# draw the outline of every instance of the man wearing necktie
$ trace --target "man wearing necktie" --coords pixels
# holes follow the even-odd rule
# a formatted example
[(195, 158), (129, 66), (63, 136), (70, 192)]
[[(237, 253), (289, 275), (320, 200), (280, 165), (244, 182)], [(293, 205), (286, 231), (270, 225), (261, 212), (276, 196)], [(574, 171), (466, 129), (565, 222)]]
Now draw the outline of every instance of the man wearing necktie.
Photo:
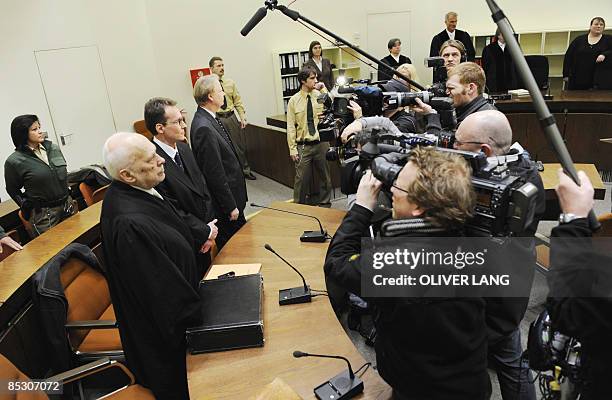
[[(224, 77), (224, 63), (222, 58), (215, 56), (210, 59), (209, 64), (211, 72), (217, 75), (223, 91), (225, 95), (223, 103), (220, 108), (216, 113), (218, 118), (229, 133), (233, 142), (246, 179), (253, 180), (257, 179), (251, 171), (247, 157), (246, 127), (247, 123), (245, 111), (239, 92), (234, 81)], [(240, 119), (240, 123), (235, 114), (234, 109), (238, 112)]]
[(191, 124), (190, 137), (193, 151), (198, 165), (206, 180), (212, 199), (218, 221), (217, 225), (219, 229), (216, 244), (219, 249), (245, 224), (244, 209), (246, 205), (247, 195), (246, 183), (236, 147), (230, 135), (216, 114), (224, 103), (225, 96), (216, 73), (199, 78), (196, 82), (193, 93), (198, 107)]
[(210, 265), (210, 249), (218, 233), (212, 199), (206, 181), (199, 168), (189, 145), (185, 143), (185, 123), (184, 118), (174, 100), (166, 98), (152, 98), (145, 104), (144, 111), (145, 123), (149, 131), (153, 133), (153, 141), (157, 154), (165, 159), (165, 179), (156, 186), (156, 190), (173, 205), (189, 227), (194, 240), (194, 250), (200, 271), (198, 276), (202, 277)]
[[(314, 203), (328, 208), (331, 204), (331, 180), (329, 168), (325, 156), (330, 144), (321, 141), (317, 130), (318, 116), (322, 111), (322, 105), (316, 101), (324, 84), (317, 82), (316, 71), (311, 67), (306, 66), (300, 70), (297, 77), (301, 85), (301, 90), (289, 99), (287, 113), (287, 139), (290, 156), (294, 162), (296, 167), (294, 186), (294, 202), (306, 204), (306, 191), (303, 185), (309, 185), (312, 175), (310, 171), (314, 168), (319, 176), (320, 184), (319, 198)], [(309, 203), (313, 203), (312, 198)]]

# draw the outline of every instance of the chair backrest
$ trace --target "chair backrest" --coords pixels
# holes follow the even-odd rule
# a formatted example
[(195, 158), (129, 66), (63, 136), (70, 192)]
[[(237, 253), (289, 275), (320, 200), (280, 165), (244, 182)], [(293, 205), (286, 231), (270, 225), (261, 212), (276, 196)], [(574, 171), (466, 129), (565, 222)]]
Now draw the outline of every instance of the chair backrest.
[(93, 196), (94, 190), (91, 186), (84, 182), (79, 183), (79, 189), (87, 206), (92, 206), (90, 205), (94, 204), (92, 196)]
[(599, 237), (608, 237), (612, 236), (612, 213), (607, 213), (599, 216), (598, 217), (598, 221), (599, 221), (601, 225), (600, 229), (596, 232), (595, 232), (594, 236)]
[(32, 225), (28, 222), (30, 221), (26, 220), (21, 209), (18, 213), (19, 218), (27, 232), (31, 235), (33, 235), (30, 233), (34, 231), (33, 230)]
[(542, 89), (548, 89), (549, 83), (549, 66), (548, 57), (541, 55), (532, 55), (528, 56), (524, 56), (526, 60), (539, 88)]
[(152, 134), (147, 128), (144, 120), (134, 121), (133, 126), (135, 132), (142, 134), (150, 140), (152, 140), (153, 136)]
[[(25, 381), (30, 381), (29, 377), (20, 371), (12, 362), (7, 359), (4, 355), (0, 354), (0, 379), (5, 386), (8, 382)], [(37, 400), (48, 399), (48, 396), (44, 392), (38, 391), (18, 391), (11, 393), (6, 392), (7, 387), (3, 387), (3, 392), (0, 398), (4, 400)]]
[(101, 187), (94, 191), (92, 198), (93, 203), (91, 204), (94, 204), (102, 200), (103, 200), (104, 196), (110, 185), (106, 185), (102, 187)]
[[(79, 259), (72, 257), (61, 268), (60, 278), (68, 304), (68, 309), (66, 322), (86, 320), (98, 320), (101, 316), (111, 304), (111, 299), (107, 281), (101, 273)], [(87, 334), (89, 330), (70, 330), (69, 335), (69, 339), (73, 348), (77, 348), (82, 342), (84, 338)]]

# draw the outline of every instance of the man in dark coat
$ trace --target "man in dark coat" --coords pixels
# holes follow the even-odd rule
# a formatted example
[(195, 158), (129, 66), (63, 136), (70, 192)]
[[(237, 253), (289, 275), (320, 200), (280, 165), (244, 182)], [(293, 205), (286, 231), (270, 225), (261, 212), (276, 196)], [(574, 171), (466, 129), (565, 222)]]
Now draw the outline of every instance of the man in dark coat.
[(194, 98), (198, 106), (191, 125), (190, 135), (193, 151), (199, 167), (205, 178), (211, 193), (214, 207), (217, 211), (218, 226), (219, 230), (216, 242), (220, 250), (236, 231), (246, 223), (244, 213), (247, 199), (247, 189), (242, 167), (232, 140), (229, 134), (216, 116), (216, 112), (222, 107), (225, 97), (217, 76), (213, 74), (199, 78), (194, 87)]
[(506, 48), (506, 43), (498, 27), (495, 37), (497, 38), (484, 48), (482, 55), (482, 65), (486, 75), (486, 85), (489, 93), (504, 93), (517, 87), (517, 72), (509, 51)]
[[(388, 297), (368, 299), (376, 305), (378, 316), (375, 321), (377, 329), (376, 352), (378, 372), (393, 389), (394, 399), (436, 399), (475, 400), (484, 399), (488, 376), (486, 370), (486, 333), (483, 298), (436, 298)], [(393, 219), (384, 222), (381, 232), (382, 237), (402, 237), (407, 245), (423, 238), (461, 236), (462, 227), (474, 206), (475, 199), (470, 177), (471, 173), (464, 160), (456, 156), (437, 151), (433, 148), (417, 147), (411, 154), (410, 159), (400, 172), (391, 190), (393, 194)], [(362, 237), (367, 237), (381, 184), (369, 170), (360, 181), (355, 204), (348, 212), (330, 243), (324, 266), (326, 279), (358, 295), (362, 295), (362, 280), (364, 263), (360, 263)]]
[(195, 251), (198, 264), (201, 268), (200, 278), (204, 274), (210, 265), (210, 255), (209, 251), (217, 235), (218, 230), (215, 224), (212, 200), (205, 179), (200, 170), (189, 146), (185, 143), (185, 121), (175, 101), (165, 98), (153, 98), (146, 103), (144, 113), (147, 129), (154, 134), (153, 141), (156, 147), (156, 151), (165, 161), (165, 178), (156, 188), (165, 199), (171, 202), (190, 228), (195, 241)]
[(164, 200), (154, 187), (164, 180), (164, 159), (157, 154), (154, 145), (143, 136), (135, 133), (117, 133), (110, 137), (105, 144), (103, 154), (104, 163), (114, 180), (106, 194), (101, 213), (101, 230), (109, 287), (128, 367), (135, 375), (137, 382), (148, 388), (160, 399), (188, 399), (185, 352), (185, 329), (198, 324), (200, 300), (196, 290), (199, 278), (198, 269), (192, 247), (194, 241), (189, 228), (170, 202)]
[(467, 61), (474, 61), (476, 56), (471, 37), (467, 32), (456, 29), (458, 14), (454, 12), (448, 12), (445, 17), (446, 29), (441, 32), (432, 38), (430, 49), (430, 57), (438, 56), (441, 49), (442, 44), (448, 40), (453, 39), (462, 42), (466, 49)]
[[(401, 54), (401, 40), (398, 38), (394, 38), (389, 40), (388, 45), (389, 55), (379, 61), (395, 69), (397, 69), (400, 65), (405, 64), (411, 64), (410, 58)], [(379, 64), (377, 81), (385, 81), (389, 80), (393, 78), (393, 72), (386, 67), (381, 64)]]

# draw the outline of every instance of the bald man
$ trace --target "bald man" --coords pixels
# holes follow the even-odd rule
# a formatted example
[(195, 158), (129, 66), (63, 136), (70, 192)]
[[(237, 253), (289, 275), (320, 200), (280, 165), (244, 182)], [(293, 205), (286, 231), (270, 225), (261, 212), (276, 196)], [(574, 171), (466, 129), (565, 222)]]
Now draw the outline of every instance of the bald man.
[(137, 382), (150, 389), (157, 399), (188, 399), (185, 353), (185, 328), (198, 325), (199, 297), (196, 290), (198, 282), (198, 268), (193, 250), (194, 240), (187, 225), (170, 203), (153, 188), (164, 180), (164, 159), (157, 154), (155, 146), (143, 136), (135, 133), (118, 133), (111, 136), (104, 145), (103, 154), (104, 163), (113, 179), (104, 199), (100, 221), (109, 287), (127, 363)]
[[(526, 297), (508, 298), (487, 298), (486, 317), (488, 332), (488, 364), (497, 374), (503, 399), (536, 399), (535, 391), (527, 363), (521, 361), (522, 349), (519, 326), (527, 307), (530, 287), (525, 287), (523, 292)], [(533, 237), (545, 210), (545, 194), (542, 181), (528, 153), (517, 143), (512, 144), (512, 131), (508, 120), (504, 114), (495, 110), (486, 110), (470, 114), (459, 126), (456, 132), (454, 147), (461, 150), (484, 153), (489, 157), (511, 154), (523, 154), (518, 164), (511, 169), (527, 173), (527, 181), (533, 183), (538, 189), (535, 220), (521, 236)], [(529, 240), (519, 242), (515, 241), (516, 251), (526, 255), (524, 259), (530, 259), (534, 262), (521, 269), (527, 282), (532, 282), (535, 268), (535, 251), (532, 243), (528, 246)]]

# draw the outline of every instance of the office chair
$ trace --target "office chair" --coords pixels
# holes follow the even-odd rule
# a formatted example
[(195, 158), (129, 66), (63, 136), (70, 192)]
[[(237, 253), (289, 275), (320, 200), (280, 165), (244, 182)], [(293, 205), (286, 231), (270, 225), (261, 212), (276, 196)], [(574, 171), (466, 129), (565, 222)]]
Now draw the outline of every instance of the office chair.
[[(547, 57), (542, 55), (530, 55), (525, 57), (528, 65), (535, 79), (538, 86), (541, 90), (546, 91), (549, 89), (549, 62)], [(524, 87), (524, 83), (522, 86)]]

